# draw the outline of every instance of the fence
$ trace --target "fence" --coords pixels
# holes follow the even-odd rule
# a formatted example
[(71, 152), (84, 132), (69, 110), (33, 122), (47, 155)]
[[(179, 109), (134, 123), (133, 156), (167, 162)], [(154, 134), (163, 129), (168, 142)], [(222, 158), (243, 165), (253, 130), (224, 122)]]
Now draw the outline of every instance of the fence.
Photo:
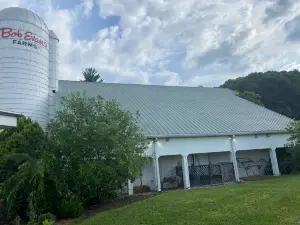
[[(224, 163), (220, 164), (201, 165), (197, 166), (189, 166), (189, 171), (190, 183), (191, 187), (201, 186), (208, 185), (218, 185), (230, 182), (234, 182), (235, 180), (234, 172), (234, 168), (232, 163)], [(183, 177), (182, 176), (182, 168), (183, 167), (180, 166), (176, 167), (177, 176)]]

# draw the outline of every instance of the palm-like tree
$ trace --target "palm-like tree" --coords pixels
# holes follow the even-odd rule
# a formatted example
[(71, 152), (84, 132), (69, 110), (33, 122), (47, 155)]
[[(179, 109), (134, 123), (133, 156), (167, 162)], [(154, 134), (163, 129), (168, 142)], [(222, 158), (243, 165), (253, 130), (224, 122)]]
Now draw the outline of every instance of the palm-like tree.
[(82, 75), (83, 74), (85, 80), (83, 81), (88, 82), (97, 82), (102, 83), (103, 81), (103, 79), (100, 79), (99, 71), (94, 68), (90, 67), (91, 68), (87, 68), (83, 71)]

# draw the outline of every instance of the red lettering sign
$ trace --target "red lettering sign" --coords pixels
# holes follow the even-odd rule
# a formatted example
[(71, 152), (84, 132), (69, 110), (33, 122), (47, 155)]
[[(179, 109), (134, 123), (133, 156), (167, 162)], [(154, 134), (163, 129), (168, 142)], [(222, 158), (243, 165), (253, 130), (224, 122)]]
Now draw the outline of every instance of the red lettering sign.
[(31, 32), (26, 32), (25, 31), (24, 36), (20, 30), (15, 31), (14, 32), (12, 28), (0, 28), (0, 37), (4, 39), (11, 38), (16, 38), (23, 39), (29, 41), (31, 41), (42, 46), (46, 48), (48, 47), (48, 43), (45, 41), (37, 37)]
[(1, 37), (3, 38), (16, 37), (22, 38), (20, 37), (22, 37), (22, 33), (20, 33), (19, 29), (17, 32), (13, 32), (11, 28), (2, 28), (0, 29), (1, 33)]

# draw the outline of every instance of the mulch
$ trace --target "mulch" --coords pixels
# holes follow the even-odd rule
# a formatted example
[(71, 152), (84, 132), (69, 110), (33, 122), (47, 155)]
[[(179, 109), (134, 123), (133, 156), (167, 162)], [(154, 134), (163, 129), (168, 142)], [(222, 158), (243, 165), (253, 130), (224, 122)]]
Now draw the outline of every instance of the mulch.
[(270, 176), (272, 175), (268, 176), (252, 176), (241, 178), (240, 177), (241, 182), (256, 181), (265, 180), (274, 178), (274, 176)]

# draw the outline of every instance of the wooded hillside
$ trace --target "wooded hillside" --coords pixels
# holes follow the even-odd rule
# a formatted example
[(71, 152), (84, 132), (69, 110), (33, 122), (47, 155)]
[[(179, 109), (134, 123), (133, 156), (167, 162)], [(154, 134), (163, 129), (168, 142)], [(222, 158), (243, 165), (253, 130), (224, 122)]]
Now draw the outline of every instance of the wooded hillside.
[(281, 72), (274, 71), (270, 71), (262, 73), (252, 73), (247, 76), (235, 79), (231, 79), (227, 81), (219, 87), (227, 88), (241, 92), (253, 92), (257, 94), (261, 97), (261, 100), (265, 107), (279, 113), (294, 119), (300, 120), (300, 73), (297, 69), (293, 71), (279, 71)]

